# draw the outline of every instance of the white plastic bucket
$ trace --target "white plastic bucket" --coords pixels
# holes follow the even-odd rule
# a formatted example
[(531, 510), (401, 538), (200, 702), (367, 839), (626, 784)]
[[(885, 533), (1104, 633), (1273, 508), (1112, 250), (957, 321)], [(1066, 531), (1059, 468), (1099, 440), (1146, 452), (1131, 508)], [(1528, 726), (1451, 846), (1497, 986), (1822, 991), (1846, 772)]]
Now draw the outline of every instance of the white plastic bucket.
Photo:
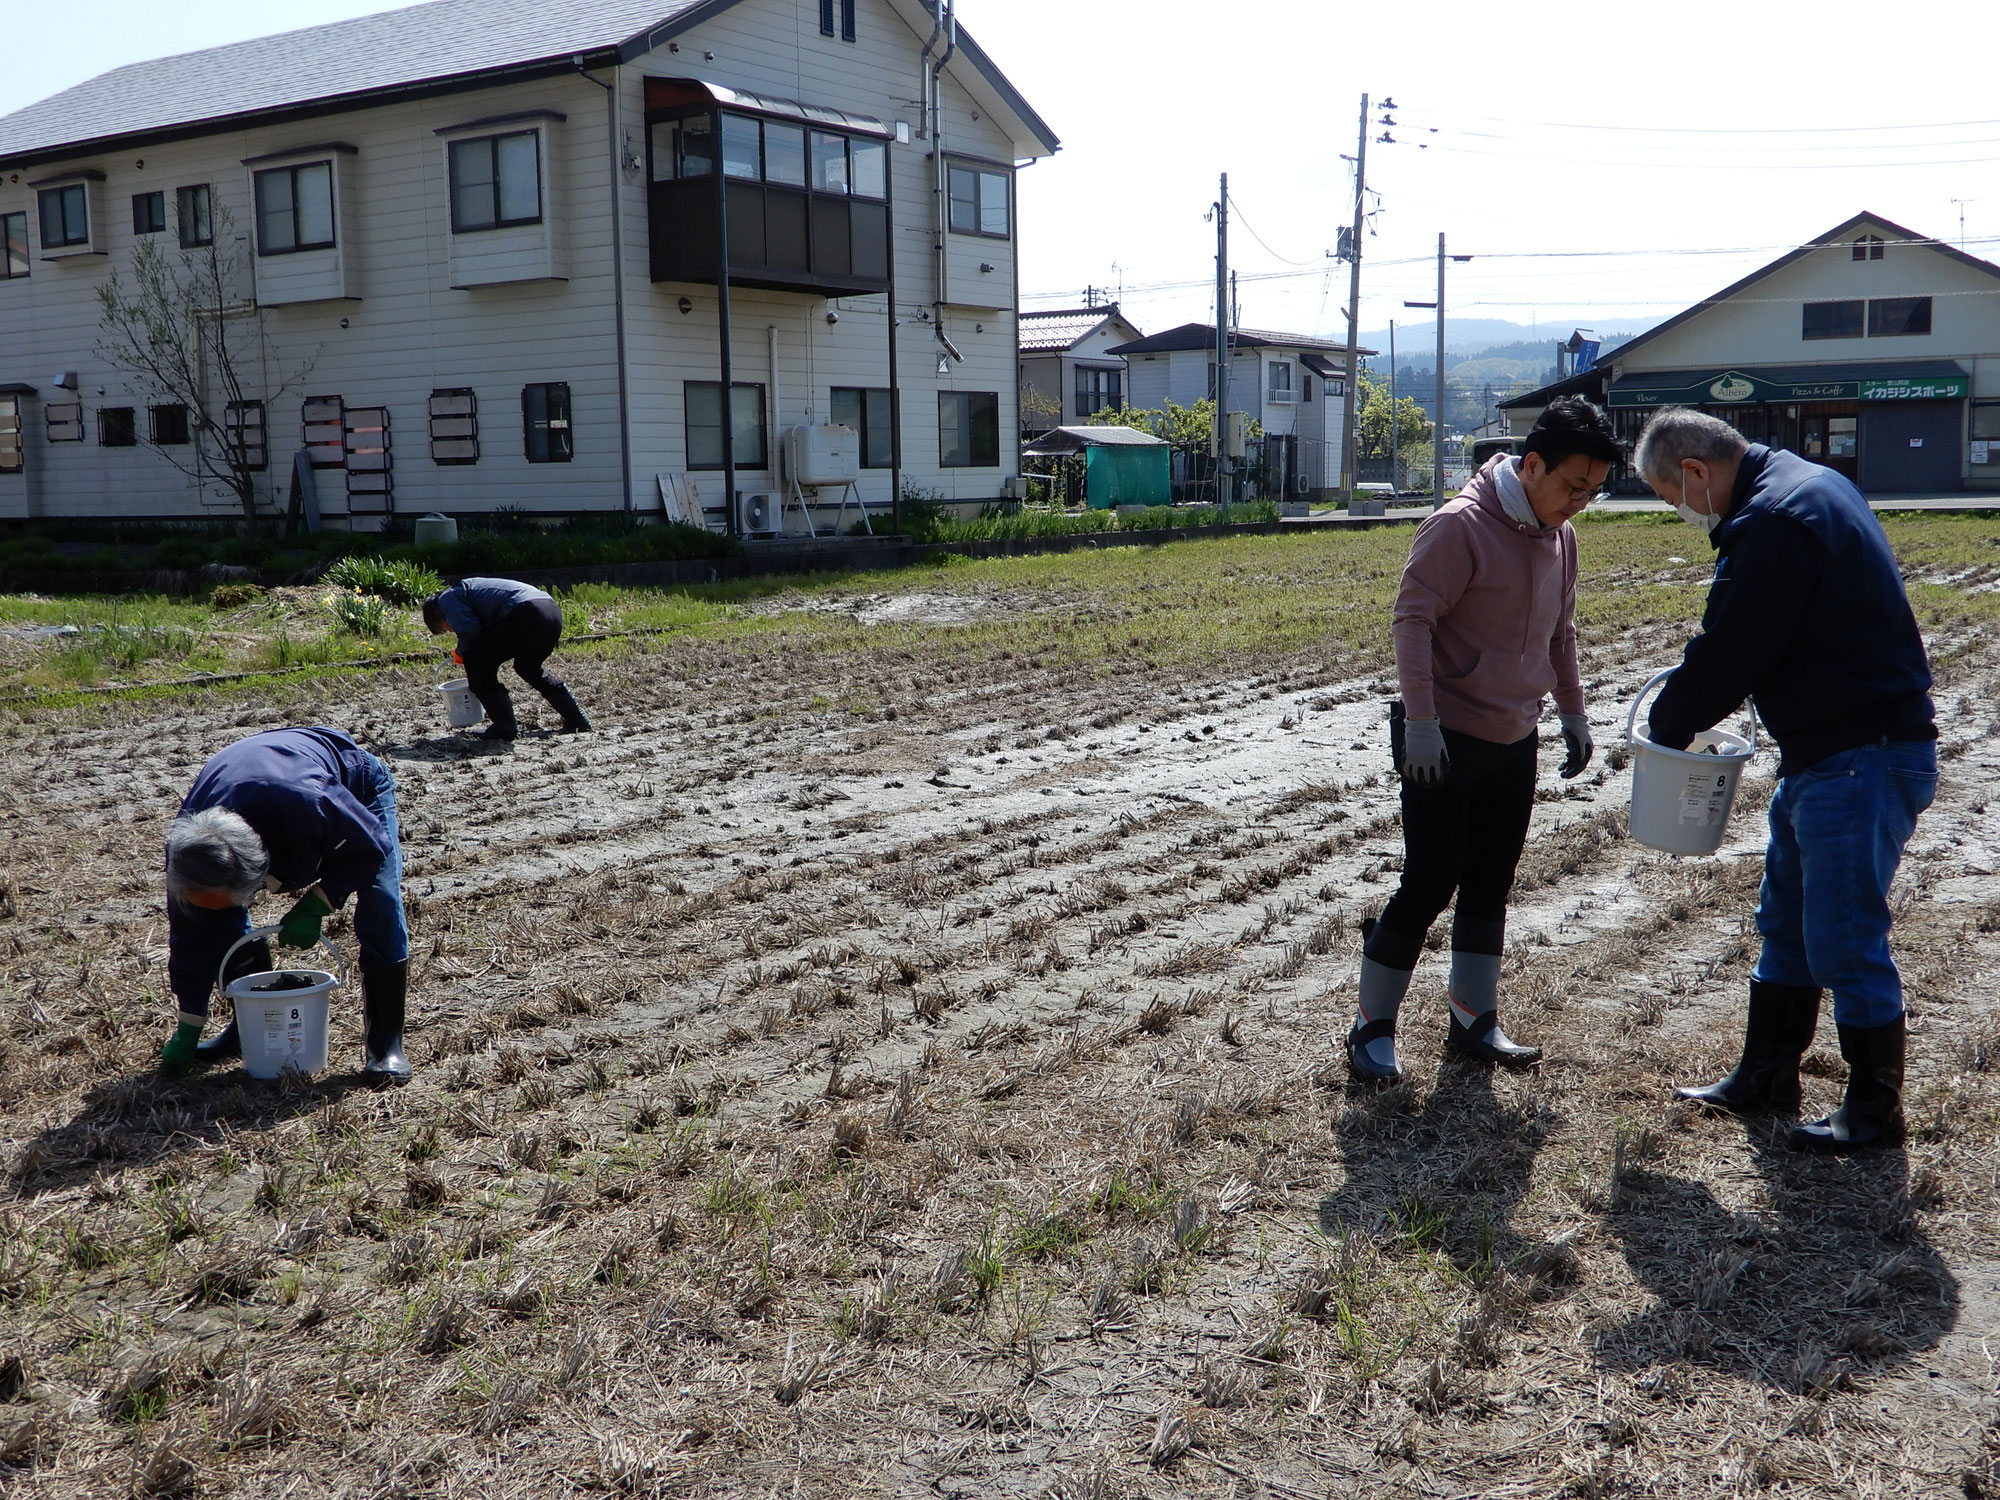
[(477, 697), (470, 690), (466, 678), (450, 680), (438, 685), (438, 691), (445, 695), (449, 725), (454, 728), (468, 728), (478, 724), (485, 718), (485, 712)]
[(254, 929), (229, 947), (218, 975), (218, 984), (233, 1007), (245, 1071), (257, 1079), (277, 1079), (288, 1066), (309, 1075), (326, 1068), (329, 1051), (331, 993), (342, 983), (334, 973), (302, 967), (291, 967), (241, 976), (223, 985), (220, 979), (237, 947), (275, 935), (277, 927)]
[(1671, 675), (1671, 669), (1654, 676), (1637, 694), (1628, 717), (1625, 737), (1634, 754), (1630, 831), (1633, 839), (1652, 848), (1678, 855), (1711, 855), (1722, 844), (1744, 767), (1758, 748), (1755, 708), (1750, 709), (1749, 738), (1714, 728), (1696, 735), (1686, 750), (1669, 749), (1653, 743), (1636, 727), (1638, 712), (1647, 695)]

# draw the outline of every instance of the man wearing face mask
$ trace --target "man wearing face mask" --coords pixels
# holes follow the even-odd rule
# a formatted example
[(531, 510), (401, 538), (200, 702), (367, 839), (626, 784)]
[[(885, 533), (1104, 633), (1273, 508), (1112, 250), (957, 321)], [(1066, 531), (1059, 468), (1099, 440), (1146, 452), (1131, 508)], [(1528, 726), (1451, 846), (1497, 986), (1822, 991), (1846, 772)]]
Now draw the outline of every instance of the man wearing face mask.
[(1901, 1138), (1905, 1026), (1902, 990), (1889, 945), (1888, 889), (1914, 825), (1936, 789), (1935, 724), (1926, 651), (1886, 537), (1860, 492), (1840, 474), (1788, 452), (1750, 443), (1718, 418), (1682, 408), (1654, 415), (1638, 444), (1636, 462), (1651, 488), (1708, 537), (1719, 556), (1702, 627), (1652, 707), (1648, 732), (1655, 744), (1679, 749), (1751, 698), (1781, 753), (1757, 921), (1764, 943), (1751, 979), (1744, 1048), (1738, 1068), (1714, 1085), (1676, 1092), (1706, 1107), (1738, 1114), (1797, 1111), (1800, 1101), (1799, 1064), (1816, 1031), (1822, 989), (1831, 989), (1841, 1052), (1850, 1068), (1844, 1103), (1829, 1116), (1791, 1130), (1792, 1149), (1838, 1153), (1892, 1144)]
[(1390, 708), (1393, 762), (1400, 774), (1405, 856), (1399, 887), (1377, 919), (1365, 923), (1358, 1014), (1345, 1043), (1351, 1075), (1360, 1082), (1390, 1082), (1403, 1076), (1395, 1045), (1396, 1020), (1429, 929), (1455, 895), (1446, 1050), (1478, 1062), (1525, 1068), (1540, 1059), (1540, 1049), (1513, 1043), (1498, 1024), (1497, 1007), (1507, 901), (1530, 821), (1537, 773), (1537, 730), (1545, 697), (1553, 692), (1567, 752), (1559, 774), (1571, 779), (1586, 769), (1594, 750), (1578, 669), (1573, 613), (1577, 572), (1576, 536), (1568, 521), (1594, 500), (1620, 453), (1605, 413), (1579, 397), (1552, 402), (1528, 436), (1521, 457), (1497, 456), (1417, 530), (1392, 619), (1401, 700)]
[[(269, 891), (296, 898), (279, 925), (278, 940), (285, 947), (304, 948), (318, 943), (323, 920), (353, 895), (365, 1024), (364, 1073), (377, 1082), (404, 1083), (411, 1075), (402, 1042), (408, 971), (408, 934), (400, 887), (401, 863), (394, 783), (386, 767), (342, 732), (321, 726), (257, 733), (222, 749), (205, 764), (166, 835), (166, 867), (169, 925), (168, 982), (178, 1006), (177, 1028), (162, 1051), (161, 1073), (181, 1077), (198, 1064), (241, 1055), (237, 1022), (207, 1042), (200, 1041), (219, 967), (231, 945), (249, 930), (248, 906)], [(272, 968), (267, 945), (253, 943), (237, 950), (228, 978)]]

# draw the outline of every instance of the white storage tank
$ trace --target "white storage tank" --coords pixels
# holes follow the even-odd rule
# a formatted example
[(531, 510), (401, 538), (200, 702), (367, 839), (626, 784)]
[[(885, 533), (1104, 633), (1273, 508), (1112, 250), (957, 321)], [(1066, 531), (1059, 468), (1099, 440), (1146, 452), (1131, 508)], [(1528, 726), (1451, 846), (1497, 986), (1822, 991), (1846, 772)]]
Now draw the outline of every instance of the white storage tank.
[(806, 487), (845, 485), (858, 482), (861, 474), (860, 436), (855, 429), (844, 424), (799, 425), (788, 428), (785, 435), (786, 469), (793, 482)]

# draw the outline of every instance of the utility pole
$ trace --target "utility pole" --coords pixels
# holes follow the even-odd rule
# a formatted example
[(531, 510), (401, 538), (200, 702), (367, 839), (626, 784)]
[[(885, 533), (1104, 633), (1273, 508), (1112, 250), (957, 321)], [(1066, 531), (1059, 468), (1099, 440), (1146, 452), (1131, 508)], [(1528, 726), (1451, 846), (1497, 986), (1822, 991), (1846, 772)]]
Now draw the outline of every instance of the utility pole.
[(1390, 431), (1392, 443), (1392, 464), (1390, 477), (1392, 492), (1399, 493), (1401, 480), (1399, 446), (1399, 413), (1397, 405), (1397, 368), (1395, 322), (1392, 318), (1389, 323), (1389, 336), (1391, 371)]
[(1369, 96), (1364, 93), (1361, 98), (1359, 132), (1357, 145), (1355, 191), (1350, 250), (1350, 292), (1348, 308), (1348, 335), (1343, 423), (1342, 469), (1344, 490), (1351, 500), (1358, 471), (1356, 452), (1356, 410), (1358, 379), (1358, 310), (1360, 286), (1367, 135), (1369, 122)]
[(1952, 203), (1957, 206), (1960, 232), (1960, 248), (1963, 253), (1966, 247), (1965, 208), (1967, 203), (1980, 200), (1962, 198), (1952, 198)]
[(1218, 511), (1232, 499), (1226, 450), (1229, 385), (1229, 329), (1228, 306), (1229, 277), (1227, 225), (1228, 200), (1227, 175), (1225, 171), (1220, 178), (1220, 192), (1216, 207), (1218, 241), (1216, 293), (1216, 361), (1214, 431), (1214, 450)]
[(1445, 234), (1441, 231), (1438, 237), (1436, 354), (1436, 422), (1433, 437), (1433, 497), (1434, 509), (1444, 504), (1445, 362)]

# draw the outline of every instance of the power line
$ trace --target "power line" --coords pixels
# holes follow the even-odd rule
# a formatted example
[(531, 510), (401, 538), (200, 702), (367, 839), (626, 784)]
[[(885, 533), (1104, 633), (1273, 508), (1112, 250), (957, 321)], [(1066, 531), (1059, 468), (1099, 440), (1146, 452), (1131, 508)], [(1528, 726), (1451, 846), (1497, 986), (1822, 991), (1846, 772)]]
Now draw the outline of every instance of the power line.
[[(1580, 158), (1564, 153), (1563, 160), (1571, 166), (1638, 167), (1654, 170), (1726, 171), (1833, 170), (1842, 171), (1897, 170), (1914, 167), (1980, 165), (2000, 160), (2000, 156), (1859, 162), (1798, 162), (1744, 161), (1720, 159), (1682, 162), (1636, 162), (1602, 157)], [(1545, 162), (1551, 158), (1547, 153), (1488, 151), (1468, 147), (1438, 144), (1431, 148), (1444, 153), (1494, 159)]]
[(1297, 267), (1309, 265), (1313, 263), (1292, 259), (1275, 252), (1250, 223), (1243, 213), (1237, 200), (1231, 195), (1230, 204), (1243, 228), (1249, 232), (1252, 238), (1274, 258), (1287, 265)]
[(1771, 127), (1703, 127), (1628, 125), (1607, 124), (1599, 121), (1583, 122), (1525, 120), (1509, 117), (1471, 115), (1466, 118), (1496, 123), (1569, 130), (1676, 135), (1814, 135), (1981, 128), (2000, 125), (2000, 118), (1941, 122), (1874, 125)]

